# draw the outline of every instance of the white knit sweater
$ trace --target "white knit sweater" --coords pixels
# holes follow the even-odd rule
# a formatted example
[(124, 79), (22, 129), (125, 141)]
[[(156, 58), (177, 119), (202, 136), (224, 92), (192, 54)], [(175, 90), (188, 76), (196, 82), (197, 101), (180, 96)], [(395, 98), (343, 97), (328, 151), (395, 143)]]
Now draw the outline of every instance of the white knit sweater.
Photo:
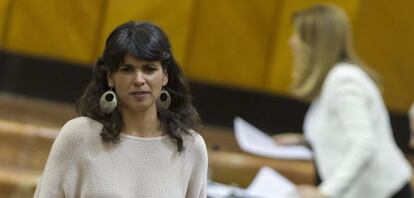
[(181, 198), (185, 197), (192, 198), (206, 197), (206, 187), (208, 159), (205, 143), (202, 137), (196, 133), (191, 136), (184, 136), (184, 142), (185, 150), (179, 154), (176, 143), (167, 136), (148, 138), (142, 138), (121, 134), (119, 143), (104, 143), (99, 134), (102, 128), (101, 124), (87, 117), (80, 117), (67, 122), (62, 129), (54, 143), (50, 152), (49, 157), (42, 176), (36, 190), (34, 197), (49, 198), (57, 198), (61, 197), (72, 198), (91, 198), (95, 197), (104, 198)]

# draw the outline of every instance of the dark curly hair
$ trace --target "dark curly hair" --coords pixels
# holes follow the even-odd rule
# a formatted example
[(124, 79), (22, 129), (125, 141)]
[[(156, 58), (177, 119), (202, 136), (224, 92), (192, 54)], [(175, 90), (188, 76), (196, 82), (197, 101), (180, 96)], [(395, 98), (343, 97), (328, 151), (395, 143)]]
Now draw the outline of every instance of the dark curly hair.
[(171, 103), (169, 108), (165, 110), (157, 108), (158, 117), (165, 127), (168, 134), (177, 144), (178, 151), (182, 151), (184, 148), (182, 135), (190, 135), (190, 130), (196, 127), (200, 124), (200, 119), (196, 110), (193, 106), (188, 84), (179, 65), (173, 57), (170, 45), (166, 34), (156, 25), (146, 22), (130, 21), (115, 28), (107, 39), (103, 55), (97, 61), (93, 68), (93, 77), (82, 95), (77, 102), (76, 109), (79, 115), (89, 117), (101, 123), (103, 128), (100, 134), (103, 141), (115, 143), (119, 141), (119, 135), (124, 128), (124, 124), (122, 112), (117, 107), (111, 114), (105, 114), (99, 106), (99, 101), (104, 92), (110, 89), (107, 82), (107, 75), (117, 71), (124, 58), (128, 52), (137, 58), (149, 61), (161, 61), (162, 69), (168, 73), (168, 83), (164, 88), (171, 94)]

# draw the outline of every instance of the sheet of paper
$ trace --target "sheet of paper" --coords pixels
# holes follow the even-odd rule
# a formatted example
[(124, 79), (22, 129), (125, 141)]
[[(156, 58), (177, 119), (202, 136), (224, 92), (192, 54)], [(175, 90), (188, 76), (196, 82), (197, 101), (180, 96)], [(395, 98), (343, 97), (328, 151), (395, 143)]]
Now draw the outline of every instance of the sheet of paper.
[(252, 182), (249, 186), (246, 191), (250, 194), (256, 197), (265, 198), (294, 198), (298, 197), (297, 191), (295, 185), (287, 179), (271, 168), (265, 166), (260, 169)]
[(312, 153), (307, 147), (303, 146), (293, 146), (279, 145), (268, 135), (258, 129), (246, 121), (239, 117), (234, 118), (234, 127), (236, 139), (241, 149), (246, 152), (261, 156), (282, 159), (295, 159), (308, 160), (312, 158)]
[(207, 197), (210, 198), (249, 198), (258, 197), (249, 193), (244, 189), (237, 187), (229, 185), (227, 185), (211, 181), (209, 181), (207, 187)]

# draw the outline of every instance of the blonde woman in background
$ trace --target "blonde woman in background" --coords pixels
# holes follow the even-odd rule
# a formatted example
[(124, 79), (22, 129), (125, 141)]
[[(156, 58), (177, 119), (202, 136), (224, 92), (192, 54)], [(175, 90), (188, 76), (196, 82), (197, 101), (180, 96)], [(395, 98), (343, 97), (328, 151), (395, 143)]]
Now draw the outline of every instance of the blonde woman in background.
[(304, 125), (304, 136), (289, 134), (283, 134), (275, 137), (277, 142), (286, 144), (307, 142), (313, 149), (316, 166), (322, 181), (317, 187), (307, 185), (298, 187), (301, 197), (309, 198), (324, 197), (357, 198), (366, 198), (411, 197), (410, 181), (411, 177), (411, 170), (410, 165), (395, 143), (387, 111), (382, 98), (376, 75), (362, 64), (356, 56), (352, 45), (350, 25), (346, 15), (339, 7), (327, 4), (321, 4), (296, 12), (293, 17), (294, 31), (290, 39), (290, 44), (294, 55), (293, 84), (292, 91), (297, 97), (311, 101), (311, 105), (306, 115)]

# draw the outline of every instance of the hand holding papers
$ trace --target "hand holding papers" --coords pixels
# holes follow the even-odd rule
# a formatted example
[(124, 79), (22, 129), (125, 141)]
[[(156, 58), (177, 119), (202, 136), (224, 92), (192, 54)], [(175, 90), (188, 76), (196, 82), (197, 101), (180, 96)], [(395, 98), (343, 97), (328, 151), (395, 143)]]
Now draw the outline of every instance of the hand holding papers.
[(240, 147), (243, 151), (261, 156), (282, 159), (293, 159), (310, 160), (312, 157), (311, 151), (304, 146), (293, 146), (279, 145), (268, 135), (256, 128), (252, 125), (241, 118), (237, 116), (234, 120), (234, 128), (237, 141)]
[(286, 132), (288, 133), (279, 134), (272, 136), (272, 137), (277, 144), (286, 145), (306, 145), (306, 141), (303, 135), (301, 134), (296, 133), (292, 133)]

